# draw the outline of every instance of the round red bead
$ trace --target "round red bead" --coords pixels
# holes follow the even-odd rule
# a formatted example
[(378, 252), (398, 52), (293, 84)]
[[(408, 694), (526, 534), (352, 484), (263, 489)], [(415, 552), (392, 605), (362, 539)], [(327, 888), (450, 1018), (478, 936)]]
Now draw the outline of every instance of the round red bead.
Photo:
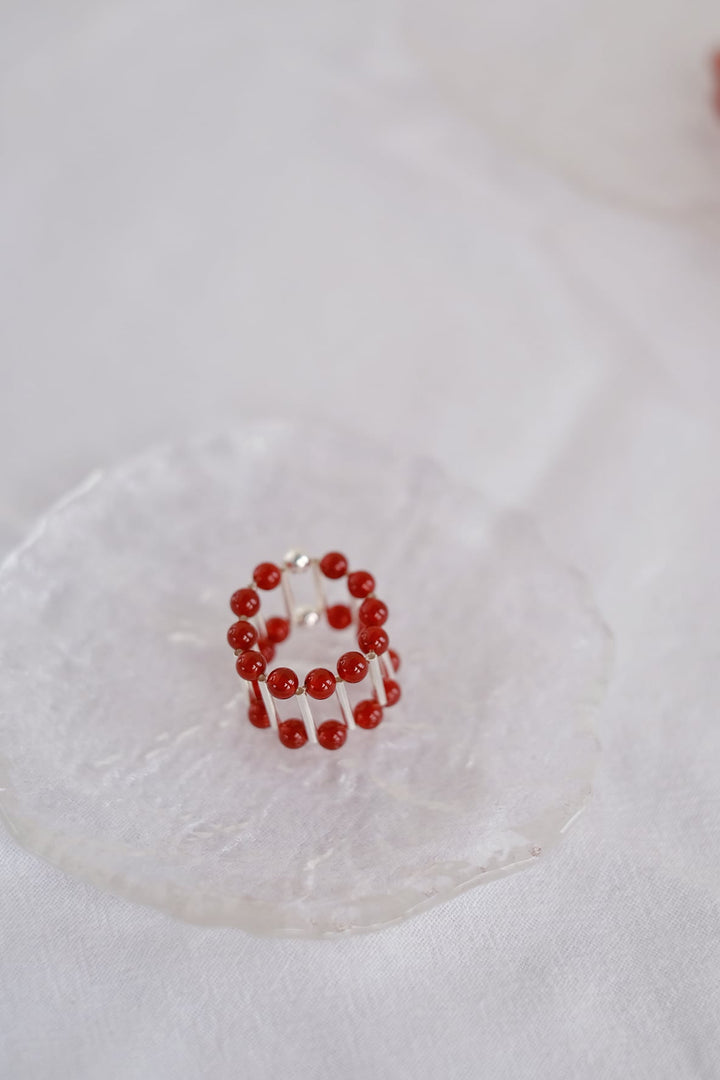
[(248, 718), (251, 724), (258, 728), (266, 728), (270, 726), (270, 722), (264, 705), (261, 701), (253, 700), (248, 707)]
[(388, 707), (395, 705), (400, 700), (401, 694), (401, 687), (395, 680), (389, 679), (384, 679), (384, 686)]
[(342, 654), (337, 663), (337, 667), (338, 675), (346, 682), (353, 684), (361, 681), (367, 673), (368, 669), (368, 662), (362, 654), (356, 651), (353, 651)]
[(250, 681), (255, 681), (264, 673), (266, 666), (265, 660), (261, 653), (253, 650), (242, 652), (238, 657), (236, 663), (236, 669), (239, 675), (243, 678)]
[(336, 720), (331, 719), (320, 724), (317, 730), (317, 737), (320, 745), (329, 750), (336, 750), (343, 746), (346, 740), (347, 734), (347, 726)]
[(347, 572), (348, 566), (348, 562), (345, 556), (339, 552), (332, 551), (326, 554), (320, 561), (320, 568), (322, 572), (327, 578), (334, 579), (338, 579), (344, 576)]
[(298, 689), (299, 681), (295, 672), (291, 668), (281, 667), (273, 670), (267, 677), (267, 684), (270, 691), (273, 696), (281, 700), (286, 700), (293, 696)]
[(354, 716), (357, 726), (364, 729), (373, 729), (379, 725), (383, 718), (383, 710), (377, 701), (371, 700), (363, 700), (357, 704), (354, 710)]
[(394, 671), (397, 672), (400, 668), (401, 664), (401, 660), (399, 654), (394, 650), (389, 648), (389, 655)]
[(240, 651), (250, 649), (256, 644), (258, 636), (255, 627), (246, 620), (239, 620), (230, 627), (227, 633), (227, 638), (228, 642), (233, 649)]
[(280, 722), (278, 726), (278, 735), (281, 742), (285, 747), (293, 749), (302, 747), (307, 741), (307, 736), (304, 724), (300, 719), (293, 718)]
[(323, 700), (329, 698), (335, 690), (336, 679), (333, 673), (327, 669), (321, 668), (317, 668), (311, 670), (307, 675), (305, 681), (305, 687), (309, 695), (313, 698), (319, 700)]
[(380, 626), (384, 624), (388, 617), (388, 608), (382, 600), (374, 597), (369, 597), (364, 600), (359, 609), (359, 621), (362, 626)]
[(347, 583), (350, 594), (359, 599), (363, 599), (375, 590), (375, 579), (368, 571), (361, 570), (349, 573)]
[(230, 602), (230, 606), (233, 612), (239, 617), (251, 617), (257, 614), (260, 608), (260, 601), (256, 591), (251, 588), (241, 588), (232, 595)]
[(361, 650), (365, 653), (374, 652), (379, 656), (388, 648), (389, 640), (387, 633), (382, 627), (373, 627), (362, 628), (358, 636), (358, 642)]
[(341, 604), (331, 606), (327, 610), (327, 619), (329, 624), (333, 629), (340, 630), (347, 628), (352, 623), (352, 614), (350, 609), (347, 605)]
[(268, 639), (272, 643), (277, 644), (281, 643), (288, 637), (290, 630), (290, 625), (288, 619), (276, 616), (268, 619), (266, 624)]
[(274, 564), (269, 562), (265, 562), (258, 565), (253, 572), (253, 579), (257, 587), (266, 591), (274, 589), (280, 584), (281, 578), (281, 570)]

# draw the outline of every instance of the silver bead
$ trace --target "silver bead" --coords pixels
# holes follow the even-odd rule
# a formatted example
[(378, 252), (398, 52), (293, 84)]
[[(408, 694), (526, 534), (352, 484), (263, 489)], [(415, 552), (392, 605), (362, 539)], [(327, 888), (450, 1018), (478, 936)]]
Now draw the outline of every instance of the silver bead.
[(283, 562), (285, 567), (293, 573), (304, 572), (309, 568), (311, 561), (310, 557), (305, 553), (295, 549), (291, 549), (284, 557)]
[(314, 608), (310, 607), (300, 607), (296, 613), (296, 622), (300, 625), (308, 627), (312, 627), (316, 625), (320, 618), (320, 612)]

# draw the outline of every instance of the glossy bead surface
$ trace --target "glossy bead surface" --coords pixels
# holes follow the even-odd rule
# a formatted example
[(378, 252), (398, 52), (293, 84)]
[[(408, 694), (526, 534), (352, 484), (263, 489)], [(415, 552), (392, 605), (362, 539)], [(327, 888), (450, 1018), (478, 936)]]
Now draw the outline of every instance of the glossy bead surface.
[(401, 687), (395, 680), (389, 679), (383, 679), (388, 708), (394, 705), (400, 700), (401, 694)]
[(387, 633), (382, 627), (366, 627), (361, 630), (358, 636), (358, 641), (360, 649), (365, 653), (374, 652), (379, 656), (388, 649), (389, 641)]
[(264, 658), (267, 663), (271, 662), (275, 655), (275, 646), (267, 639), (263, 639), (259, 641), (257, 648)]
[(260, 701), (254, 700), (248, 707), (248, 718), (251, 724), (258, 728), (269, 728), (270, 722), (264, 704)]
[(285, 747), (293, 749), (302, 747), (307, 741), (307, 734), (302, 720), (296, 718), (292, 718), (279, 723), (278, 728), (278, 736), (281, 742)]
[(310, 565), (310, 557), (305, 553), (296, 549), (291, 549), (284, 557), (283, 562), (285, 567), (292, 573), (301, 573), (306, 571)]
[(330, 697), (334, 692), (336, 683), (336, 679), (333, 673), (327, 669), (323, 668), (317, 668), (311, 670), (307, 675), (305, 681), (305, 687), (309, 696), (317, 700), (324, 700)]
[(383, 601), (375, 597), (367, 597), (360, 606), (358, 614), (359, 621), (362, 626), (382, 626), (386, 621), (388, 617), (388, 609)]
[(332, 579), (338, 579), (342, 577), (347, 573), (348, 565), (347, 559), (342, 553), (333, 551), (324, 555), (319, 564), (321, 570), (325, 577)]
[(296, 610), (295, 617), (300, 625), (308, 627), (313, 627), (319, 622), (320, 614), (318, 610), (309, 606), (302, 606)]
[(347, 726), (338, 721), (332, 719), (324, 722), (317, 728), (317, 736), (319, 744), (326, 749), (331, 750), (336, 750), (343, 746), (346, 740), (347, 734)]
[(353, 684), (361, 681), (367, 673), (368, 669), (368, 662), (360, 652), (353, 651), (342, 654), (337, 663), (337, 668), (338, 674), (345, 682)]
[(265, 562), (258, 565), (253, 572), (253, 580), (258, 588), (268, 591), (274, 589), (280, 584), (281, 578), (281, 573), (279, 569), (275, 564), (269, 562)]
[(389, 655), (394, 671), (397, 672), (400, 668), (401, 664), (401, 660), (399, 655), (394, 649), (389, 649)]
[(250, 649), (256, 644), (258, 636), (255, 627), (246, 620), (239, 620), (230, 627), (227, 633), (227, 640), (231, 647), (236, 650), (243, 651)]
[(347, 582), (349, 591), (352, 596), (362, 600), (375, 590), (375, 579), (368, 571), (361, 570), (349, 573)]
[(256, 591), (251, 588), (240, 588), (232, 596), (230, 602), (230, 606), (233, 612), (239, 617), (251, 617), (257, 614), (260, 608), (260, 601)]
[(287, 639), (290, 631), (290, 625), (288, 619), (278, 616), (274, 616), (267, 619), (266, 624), (268, 640), (274, 644), (278, 644)]
[(250, 650), (242, 653), (238, 657), (236, 663), (236, 669), (239, 675), (243, 678), (250, 681), (255, 681), (264, 673), (266, 666), (266, 661), (259, 651)]
[(326, 614), (329, 625), (334, 629), (339, 630), (345, 629), (352, 623), (352, 614), (350, 609), (347, 605), (341, 604), (337, 604), (328, 608)]
[(378, 726), (383, 718), (383, 710), (377, 701), (371, 700), (363, 700), (356, 705), (353, 715), (356, 723), (358, 727), (369, 730)]
[(297, 675), (291, 668), (285, 667), (279, 667), (270, 672), (267, 678), (267, 685), (273, 697), (282, 700), (286, 700), (293, 696), (298, 689), (299, 681)]

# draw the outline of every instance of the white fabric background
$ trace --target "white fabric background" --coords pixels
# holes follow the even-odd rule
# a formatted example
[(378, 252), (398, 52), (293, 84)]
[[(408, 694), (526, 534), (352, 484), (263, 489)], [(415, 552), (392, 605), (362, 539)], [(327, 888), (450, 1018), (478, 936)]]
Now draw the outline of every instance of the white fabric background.
[[(227, 426), (255, 413), (343, 418), (355, 429), (431, 451), (472, 482), (534, 511), (550, 541), (587, 573), (618, 640), (615, 679), (602, 719), (603, 758), (595, 800), (563, 845), (531, 871), (491, 884), (383, 933), (326, 942), (259, 940), (238, 932), (187, 927), (68, 879), (0, 836), (0, 1073), (13, 1078), (402, 1078), (702, 1078), (720, 1075), (720, 824), (718, 472), (720, 250), (687, 201), (687, 168), (671, 220), (603, 195), (601, 168), (591, 196), (483, 129), (483, 110), (463, 110), (409, 45), (403, 5), (194, 2), (23, 4), (3, 5), (2, 382), (0, 405), (0, 542), (7, 551), (49, 501), (96, 467), (162, 438)], [(527, 19), (538, 19), (538, 62), (553, 66), (539, 11), (527, 4)], [(695, 175), (711, 165), (693, 143)], [(692, 21), (693, 10), (678, 3), (675, 18)], [(613, 154), (612, 124), (598, 133)], [(626, 10), (639, 19), (647, 7), (638, 0)], [(629, 101), (639, 132), (645, 118)]]

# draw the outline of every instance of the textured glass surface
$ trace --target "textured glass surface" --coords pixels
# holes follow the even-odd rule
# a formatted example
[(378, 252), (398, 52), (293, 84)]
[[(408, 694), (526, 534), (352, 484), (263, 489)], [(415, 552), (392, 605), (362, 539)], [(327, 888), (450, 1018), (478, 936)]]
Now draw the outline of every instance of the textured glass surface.
[[(241, 926), (256, 932), (323, 935), (382, 926), (513, 868), (530, 864), (557, 839), (587, 798), (598, 747), (592, 721), (608, 673), (608, 636), (581, 579), (549, 553), (524, 517), (502, 513), (428, 461), (407, 458), (344, 435), (278, 425), (252, 426), (232, 436), (161, 449), (93, 478), (54, 509), (0, 571), (0, 809), (19, 841), (74, 874), (193, 922)], [(336, 547), (377, 576), (378, 591), (391, 607), (391, 639), (403, 657), (403, 698), (377, 730), (352, 733), (340, 753), (309, 746), (292, 752), (246, 721), (244, 693), (225, 639), (229, 595), (262, 559), (278, 559), (292, 546), (317, 554)], [(330, 662), (351, 640), (321, 627), (302, 629), (275, 662)]]

